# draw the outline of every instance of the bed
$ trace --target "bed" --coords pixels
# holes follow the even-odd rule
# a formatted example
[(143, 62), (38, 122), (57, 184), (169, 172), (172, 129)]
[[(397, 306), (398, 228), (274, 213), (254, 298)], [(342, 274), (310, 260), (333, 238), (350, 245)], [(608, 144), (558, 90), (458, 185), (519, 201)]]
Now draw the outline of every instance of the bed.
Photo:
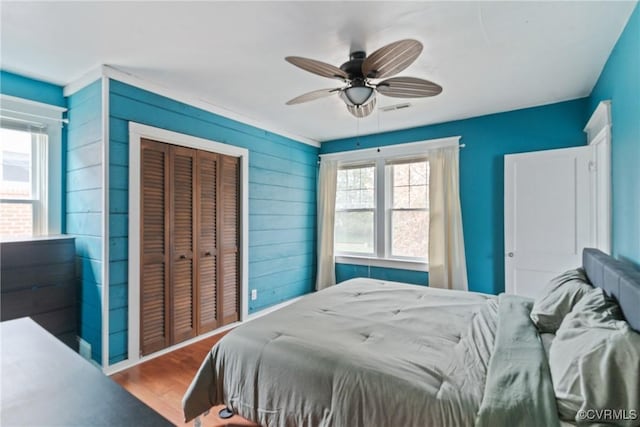
[[(221, 402), (236, 414), (265, 426), (481, 426), (514, 425), (513, 420), (520, 420), (519, 425), (560, 426), (552, 381), (547, 362), (548, 352), (529, 316), (534, 301), (527, 298), (504, 294), (493, 296), (470, 292), (453, 291), (368, 279), (354, 279), (303, 298), (284, 308), (238, 327), (218, 342), (205, 359), (183, 399), (185, 418), (188, 422)], [(640, 327), (640, 273), (597, 250), (584, 249), (583, 266), (593, 286), (601, 288), (621, 302), (620, 306), (630, 325), (637, 331)]]

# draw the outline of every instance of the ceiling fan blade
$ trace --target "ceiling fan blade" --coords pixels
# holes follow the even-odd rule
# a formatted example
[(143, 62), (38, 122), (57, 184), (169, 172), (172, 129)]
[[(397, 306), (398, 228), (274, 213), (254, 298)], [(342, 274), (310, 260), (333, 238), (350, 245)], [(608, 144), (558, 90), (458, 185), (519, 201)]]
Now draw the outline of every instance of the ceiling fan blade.
[(373, 111), (376, 104), (376, 99), (374, 96), (371, 101), (363, 105), (358, 107), (346, 104), (348, 111), (354, 116), (358, 118), (362, 118), (370, 115)]
[(405, 39), (387, 45), (375, 51), (365, 59), (362, 65), (362, 72), (365, 77), (372, 78), (383, 78), (391, 76), (400, 72), (412, 64), (422, 51), (423, 47), (419, 41), (410, 39)]
[(294, 56), (289, 56), (284, 59), (290, 63), (304, 70), (325, 77), (345, 80), (349, 77), (347, 73), (339, 68), (323, 62), (306, 58)]
[(325, 97), (331, 95), (340, 91), (340, 88), (334, 88), (330, 89), (322, 89), (309, 92), (294, 98), (285, 103), (287, 105), (292, 105), (307, 102)]
[(411, 77), (395, 77), (384, 80), (376, 85), (376, 90), (382, 95), (399, 98), (414, 98), (435, 96), (441, 93), (443, 89), (437, 84), (427, 80)]

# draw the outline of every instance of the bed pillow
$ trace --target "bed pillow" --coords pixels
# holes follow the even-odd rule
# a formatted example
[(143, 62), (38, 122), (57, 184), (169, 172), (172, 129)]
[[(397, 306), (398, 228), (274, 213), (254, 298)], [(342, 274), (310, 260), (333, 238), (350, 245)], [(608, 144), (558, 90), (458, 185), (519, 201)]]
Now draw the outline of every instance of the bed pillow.
[(587, 278), (583, 268), (578, 268), (566, 272), (552, 279), (545, 287), (541, 296), (535, 300), (530, 316), (533, 322), (541, 333), (555, 333), (564, 318), (572, 309), (575, 304), (587, 293), (593, 289)]
[[(631, 410), (640, 411), (638, 404), (640, 400), (640, 378), (637, 374), (640, 363), (640, 334), (632, 330), (624, 320), (616, 302), (608, 298), (601, 289), (594, 289), (580, 300), (563, 321), (550, 348), (549, 363), (559, 414), (562, 419), (576, 422), (599, 421), (582, 419), (580, 415), (589, 410), (614, 409), (626, 410), (628, 418)], [(615, 420), (622, 425), (634, 425), (638, 420)]]

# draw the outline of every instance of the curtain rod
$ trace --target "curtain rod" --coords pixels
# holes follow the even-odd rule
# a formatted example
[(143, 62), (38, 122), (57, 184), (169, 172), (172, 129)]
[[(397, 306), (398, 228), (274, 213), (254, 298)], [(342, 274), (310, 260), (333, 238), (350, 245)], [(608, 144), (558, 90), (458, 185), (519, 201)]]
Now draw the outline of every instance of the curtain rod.
[[(65, 118), (53, 118), (49, 116), (44, 116), (40, 115), (21, 112), (5, 109), (0, 110), (3, 112), (19, 114), (19, 115), (32, 117), (36, 119), (41, 119), (49, 121), (54, 121), (63, 124), (68, 124), (69, 120)], [(0, 114), (0, 118), (28, 123), (36, 124), (38, 125), (42, 125), (42, 123), (35, 123), (30, 121), (26, 119), (22, 119), (11, 115)]]
[(423, 141), (410, 142), (406, 143), (356, 149), (323, 154), (319, 154), (319, 158), (325, 157), (330, 158), (336, 158), (343, 161), (350, 160), (363, 160), (386, 155), (399, 157), (426, 154), (426, 152), (433, 149), (457, 146), (461, 149), (467, 146), (460, 142), (461, 136), (454, 136)]
[[(461, 149), (466, 147), (466, 144), (462, 143), (457, 146)], [(318, 157), (318, 163), (320, 162), (323, 155), (321, 154), (319, 154)], [(337, 153), (326, 153), (329, 154), (336, 154), (340, 152), (335, 152)], [(379, 150), (380, 150), (379, 146), (378, 149)]]

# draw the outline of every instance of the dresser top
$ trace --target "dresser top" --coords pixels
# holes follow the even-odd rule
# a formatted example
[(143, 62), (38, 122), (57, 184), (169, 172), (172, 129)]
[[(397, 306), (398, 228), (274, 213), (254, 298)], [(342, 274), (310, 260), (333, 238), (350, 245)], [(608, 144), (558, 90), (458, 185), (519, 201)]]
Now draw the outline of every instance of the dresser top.
[(172, 426), (170, 422), (107, 377), (98, 369), (70, 349), (29, 318), (0, 322), (2, 337), (1, 362), (3, 391), (0, 402), (0, 424), (5, 425), (34, 426), (52, 425), (65, 426), (123, 426), (156, 427)]

